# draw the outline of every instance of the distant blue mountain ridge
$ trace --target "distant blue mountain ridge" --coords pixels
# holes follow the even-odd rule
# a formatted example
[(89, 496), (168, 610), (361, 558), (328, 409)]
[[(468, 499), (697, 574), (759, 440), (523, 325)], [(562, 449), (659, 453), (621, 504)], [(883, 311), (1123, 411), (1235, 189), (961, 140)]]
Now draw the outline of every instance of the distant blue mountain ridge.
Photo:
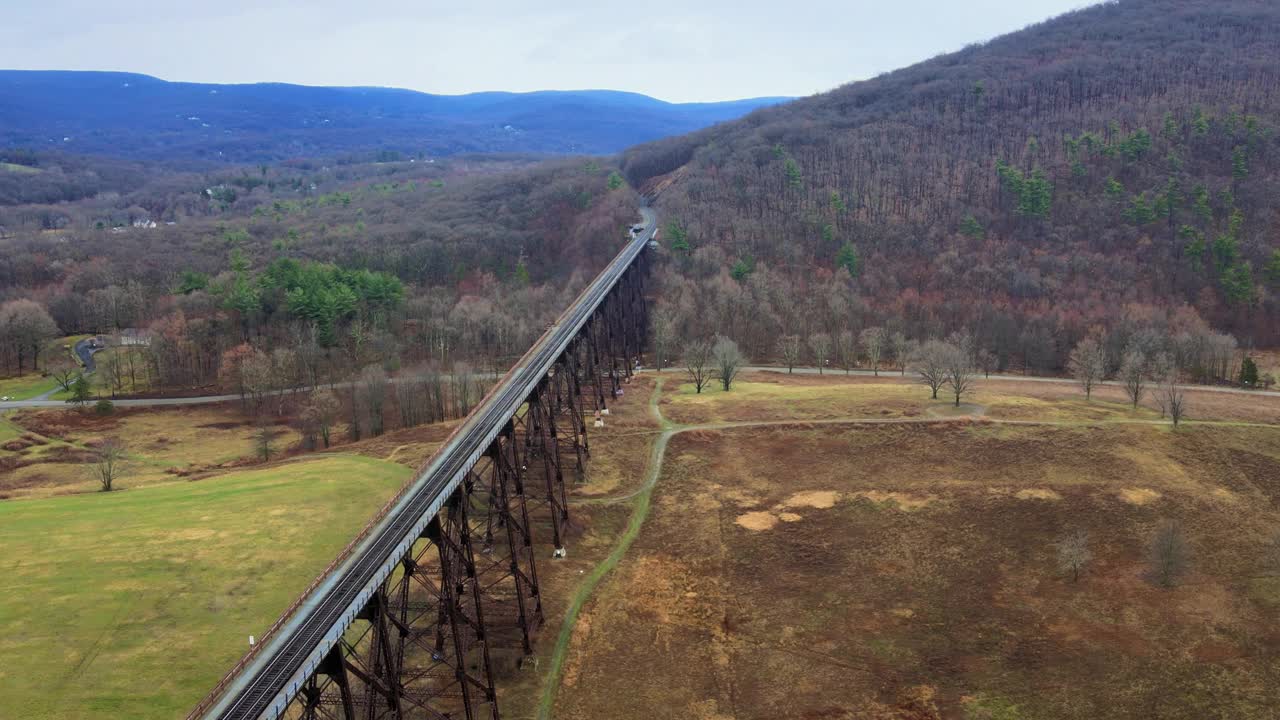
[(475, 152), (574, 154), (611, 154), (645, 141), (686, 133), (789, 100), (776, 97), (705, 103), (669, 103), (636, 93), (605, 90), (476, 93), (453, 96), (377, 87), (320, 87), (275, 83), (230, 85), (172, 82), (141, 74), (109, 72), (0, 70), (0, 146), (156, 160), (198, 160), (224, 162), (257, 162), (383, 150), (407, 154), (448, 155)]

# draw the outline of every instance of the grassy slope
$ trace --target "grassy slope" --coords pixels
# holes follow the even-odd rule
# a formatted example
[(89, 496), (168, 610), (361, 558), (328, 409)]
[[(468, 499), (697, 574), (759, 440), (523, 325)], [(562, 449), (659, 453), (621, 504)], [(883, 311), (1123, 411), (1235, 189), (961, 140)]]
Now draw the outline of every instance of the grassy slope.
[(0, 443), (6, 442), (12, 439), (16, 438), (22, 434), (22, 429), (18, 426), (12, 423), (7, 414), (0, 414)]
[[(209, 467), (255, 455), (254, 429), (233, 407), (217, 406), (186, 407), (119, 411), (110, 416), (100, 417), (90, 412), (78, 413), (68, 409), (24, 411), (15, 417), (13, 424), (44, 438), (49, 444), (28, 449), (21, 456), (29, 460), (46, 460), (0, 475), (0, 495), (11, 497), (44, 496), (98, 490), (95, 482), (80, 463), (56, 461), (58, 453), (83, 449), (94, 440), (111, 439), (124, 443), (130, 459), (120, 487), (133, 488), (176, 481), (171, 471)], [(272, 448), (277, 454), (297, 441), (299, 434), (286, 426), (277, 424)]]
[(408, 468), (363, 457), (333, 456), (226, 475), (209, 480), (119, 492), (0, 503), (0, 561), (6, 581), (0, 602), (0, 716), (28, 718), (168, 718), (182, 715), (246, 649), (248, 634), (260, 635), (409, 475)]

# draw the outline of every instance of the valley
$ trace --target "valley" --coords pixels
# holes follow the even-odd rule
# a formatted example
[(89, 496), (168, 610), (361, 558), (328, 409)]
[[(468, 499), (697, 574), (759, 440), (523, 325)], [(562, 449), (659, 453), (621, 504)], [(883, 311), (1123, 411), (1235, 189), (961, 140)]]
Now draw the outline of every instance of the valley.
[(1280, 5), (1270, 0), (1128, 0), (965, 7), (929, 0), (877, 8), (738, 6), (729, 14), (689, 5), (524, 7), (517, 4), (344, 8), (263, 1), (153, 10), (87, 4), (65, 34), (44, 4), (20, 0), (0, 34), (0, 719), (623, 720), (629, 718), (907, 720), (1272, 720), (1280, 706), (1280, 53)]
[[(640, 374), (595, 437), (588, 481), (571, 488), (573, 532), (567, 560), (540, 563), (547, 617), (532, 660), (501, 672), (503, 709), (514, 717), (768, 717), (786, 711), (833, 717), (948, 718), (1017, 711), (1017, 717), (1124, 717), (1154, 707), (1167, 717), (1202, 717), (1206, 707), (1229, 707), (1246, 718), (1267, 703), (1270, 618), (1280, 603), (1280, 574), (1267, 564), (1276, 521), (1270, 478), (1280, 477), (1280, 398), (1258, 397), (1243, 405), (1198, 393), (1193, 418), (1174, 430), (1151, 407), (1133, 411), (1120, 396), (1083, 400), (1078, 390), (1011, 381), (985, 381), (959, 412), (911, 379), (749, 372), (727, 392), (694, 393), (679, 372)], [(402, 464), (430, 453), (448, 424), (397, 432), (324, 452), (184, 478), (140, 474), (118, 493), (55, 495), (71, 489), (55, 482), (0, 504), (6, 529), (0, 544), (30, 593), (56, 592), (59, 614), (11, 615), (26, 628), (5, 651), (24, 654), (56, 632), (70, 655), (83, 658), (82, 699), (50, 707), (29, 687), (4, 679), (33, 717), (59, 717), (66, 707), (98, 708), (81, 717), (108, 717), (144, 698), (158, 719), (189, 705), (243, 647), (248, 634), (262, 630), (307, 580), (285, 567), (322, 562), (407, 475)], [(1189, 571), (1170, 589), (1147, 578), (1149, 537), (1160, 521), (1178, 520), (1196, 550)], [(1093, 558), (1075, 582), (1058, 569), (1054, 543), (1076, 528), (1087, 532)], [(219, 453), (219, 436), (173, 438), (173, 451), (187, 458)], [(96, 642), (146, 627), (153, 639), (96, 656)], [(116, 432), (157, 423), (178, 410), (159, 408), (112, 420)], [(95, 586), (126, 593), (104, 597), (69, 590), (91, 565)], [(169, 589), (124, 612), (128, 591), (143, 586)], [(262, 550), (290, 537), (309, 539), (286, 559)], [(183, 672), (167, 672), (173, 652), (182, 654)], [(56, 525), (58, 542), (30, 541)], [(307, 505), (291, 502), (305, 485)], [(84, 537), (104, 540), (75, 550)]]

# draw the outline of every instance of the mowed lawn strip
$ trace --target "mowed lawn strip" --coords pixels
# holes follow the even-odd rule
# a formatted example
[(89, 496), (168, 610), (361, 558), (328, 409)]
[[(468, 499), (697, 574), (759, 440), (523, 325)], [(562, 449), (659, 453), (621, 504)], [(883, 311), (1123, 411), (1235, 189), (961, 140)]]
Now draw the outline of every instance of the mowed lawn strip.
[(183, 715), (247, 649), (248, 635), (260, 636), (409, 476), (407, 467), (361, 456), (335, 455), (224, 475), (213, 479), (132, 490), (0, 503), (0, 564), (5, 580), (0, 612), (0, 716), (19, 718), (171, 718)]

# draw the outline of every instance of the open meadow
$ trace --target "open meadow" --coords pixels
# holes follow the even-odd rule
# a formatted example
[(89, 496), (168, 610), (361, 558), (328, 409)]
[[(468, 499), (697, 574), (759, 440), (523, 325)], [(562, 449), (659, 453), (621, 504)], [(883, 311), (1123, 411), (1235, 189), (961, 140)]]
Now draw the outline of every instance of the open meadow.
[(286, 462), (197, 481), (70, 496), (0, 502), (0, 552), (7, 582), (0, 598), (0, 692), (4, 718), (171, 718), (183, 715), (247, 649), (248, 635), (260, 635), (410, 475), (404, 466), (355, 455), (331, 455)]
[[(706, 425), (673, 433), (642, 531), (578, 617), (555, 706), (555, 718), (1007, 718), (1267, 718), (1280, 702), (1280, 573), (1275, 542), (1280, 528), (1280, 426), (1240, 425), (1227, 404), (1211, 410), (1229, 422), (1183, 425), (1151, 424), (1160, 414), (1103, 399), (1088, 403), (1067, 396), (1071, 387), (981, 385), (966, 410), (972, 417), (948, 418), (921, 386), (836, 378), (755, 376), (730, 391), (699, 394), (674, 382), (660, 405), (668, 420)], [(1185, 571), (1166, 588), (1152, 575), (1151, 541), (1165, 522), (1174, 522), (1188, 549)], [(1059, 563), (1059, 543), (1081, 531), (1089, 554), (1076, 581)], [(1244, 417), (1256, 424), (1274, 399), (1245, 398)]]

